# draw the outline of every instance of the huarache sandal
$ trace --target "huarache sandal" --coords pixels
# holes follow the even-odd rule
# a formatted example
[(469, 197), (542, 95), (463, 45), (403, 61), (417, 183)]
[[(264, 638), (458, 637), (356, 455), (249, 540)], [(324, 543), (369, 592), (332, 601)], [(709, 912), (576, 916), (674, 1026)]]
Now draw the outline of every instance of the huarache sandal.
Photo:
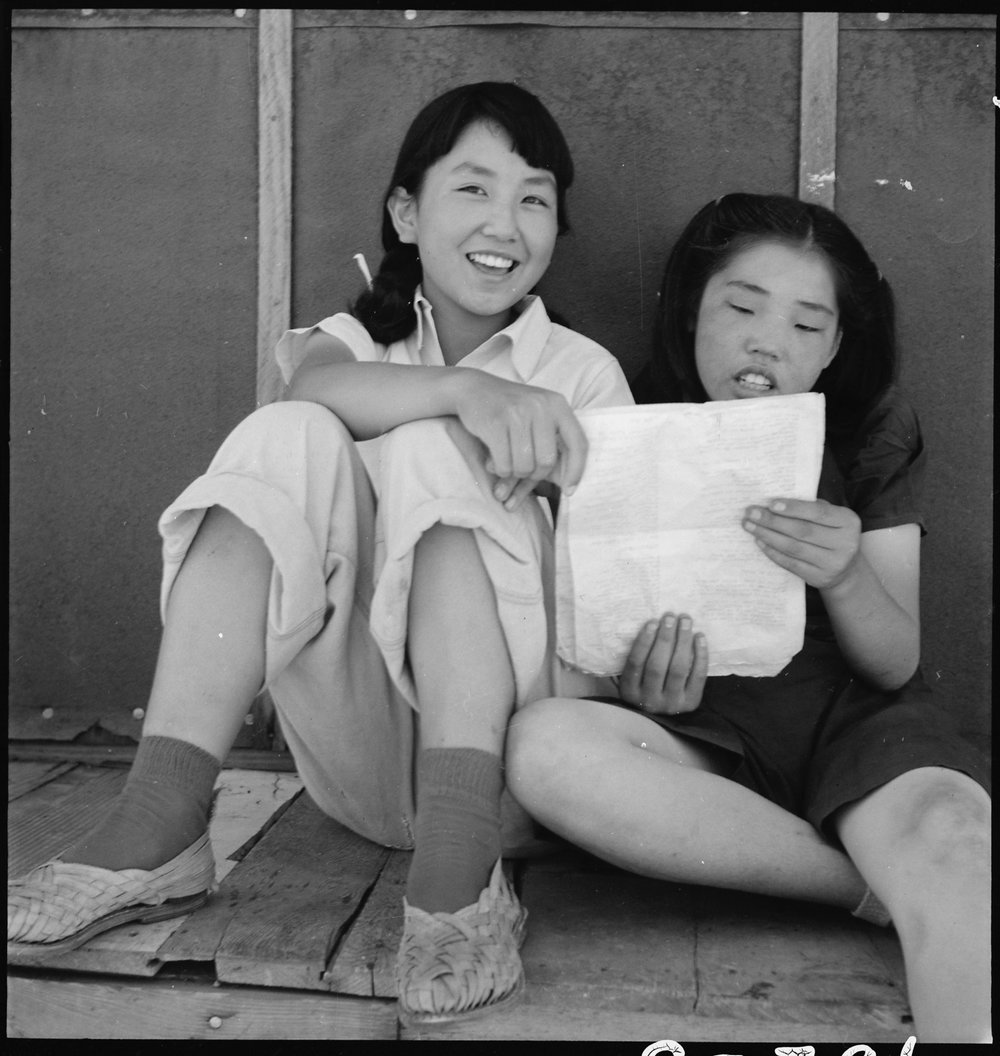
[(439, 1023), (471, 1018), (514, 1003), (524, 989), (524, 973), (518, 949), (524, 941), (527, 912), (521, 906), (498, 861), (477, 902), (452, 913), (428, 913), (404, 901), (404, 929), (396, 964), (399, 1019), (405, 1024)]
[(53, 860), (8, 883), (8, 956), (32, 951), (52, 953), (75, 949), (96, 935), (129, 922), (147, 923), (184, 914), (204, 904), (215, 887), (215, 864), (207, 831), (180, 854), (155, 870), (130, 869), (114, 871), (92, 866)]

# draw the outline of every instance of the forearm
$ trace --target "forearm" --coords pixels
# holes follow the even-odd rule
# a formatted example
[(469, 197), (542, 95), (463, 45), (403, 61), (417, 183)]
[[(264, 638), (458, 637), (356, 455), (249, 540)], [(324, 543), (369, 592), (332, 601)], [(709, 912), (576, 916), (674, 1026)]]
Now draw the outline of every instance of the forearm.
[(300, 368), (293, 378), (286, 398), (321, 403), (339, 416), (356, 440), (370, 439), (409, 421), (455, 414), (462, 391), (474, 383), (474, 372), (468, 368), (425, 366), (359, 362), (340, 362)]
[(859, 675), (877, 687), (887, 690), (899, 688), (914, 674), (920, 658), (920, 623), (897, 603), (886, 590), (864, 555), (860, 554), (851, 574), (835, 586), (820, 590), (841, 650), (851, 668)]

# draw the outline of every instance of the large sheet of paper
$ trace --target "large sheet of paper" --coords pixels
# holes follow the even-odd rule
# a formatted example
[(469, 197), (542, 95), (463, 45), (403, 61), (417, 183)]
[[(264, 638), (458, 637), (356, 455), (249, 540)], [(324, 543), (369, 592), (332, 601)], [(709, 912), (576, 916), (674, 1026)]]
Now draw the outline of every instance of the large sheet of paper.
[(745, 507), (781, 497), (815, 500), (822, 460), (825, 405), (821, 394), (806, 394), (692, 404), (666, 404), (581, 411), (578, 416), (590, 443), (586, 469), (576, 492), (561, 499), (556, 530), (557, 650), (567, 663), (596, 675), (619, 675), (642, 623), (667, 611), (691, 614), (695, 630), (706, 633), (711, 674), (774, 675), (802, 648), (805, 616), (805, 582), (768, 560), (742, 525)]

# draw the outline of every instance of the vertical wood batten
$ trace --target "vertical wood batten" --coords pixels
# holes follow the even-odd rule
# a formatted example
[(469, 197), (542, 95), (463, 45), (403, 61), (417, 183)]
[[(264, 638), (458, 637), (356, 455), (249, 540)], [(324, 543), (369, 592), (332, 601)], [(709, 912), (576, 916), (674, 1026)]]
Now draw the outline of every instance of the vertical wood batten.
[[(283, 384), (274, 355), (275, 344), (290, 325), (292, 218), (291, 183), (292, 161), (292, 52), (293, 10), (260, 9), (258, 31), (258, 310), (256, 404), (258, 408), (279, 398)], [(270, 694), (265, 690), (255, 699), (248, 718), (253, 723), (253, 744), (280, 752), (286, 748)]]
[(258, 48), (258, 303), (256, 403), (258, 407), (273, 401), (281, 393), (282, 383), (274, 357), (274, 348), (281, 335), (290, 325), (291, 265), (292, 80), (292, 44), (293, 10), (263, 9), (259, 13)]
[(798, 195), (801, 199), (815, 202), (834, 209), (836, 170), (837, 80), (839, 15), (831, 12), (804, 12), (802, 19), (800, 122)]

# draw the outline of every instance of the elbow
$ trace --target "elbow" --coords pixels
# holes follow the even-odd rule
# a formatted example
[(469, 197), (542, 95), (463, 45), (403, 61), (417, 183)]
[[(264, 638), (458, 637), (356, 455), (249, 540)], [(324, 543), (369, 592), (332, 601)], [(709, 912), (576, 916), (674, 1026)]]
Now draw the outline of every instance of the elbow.
[(880, 678), (876, 680), (877, 688), (887, 692), (893, 692), (898, 690), (907, 684), (917, 671), (917, 665), (915, 664), (911, 667), (898, 672), (887, 672)]
[(899, 690), (913, 678), (919, 668), (921, 649), (921, 636), (919, 622), (910, 616), (903, 626), (898, 626), (896, 636), (888, 640), (874, 653), (868, 652), (867, 677), (878, 689), (887, 692)]
[(899, 657), (894, 664), (879, 671), (872, 679), (878, 689), (888, 692), (892, 692), (900, 689), (908, 683), (917, 672), (919, 665), (919, 650), (915, 649), (912, 653)]

